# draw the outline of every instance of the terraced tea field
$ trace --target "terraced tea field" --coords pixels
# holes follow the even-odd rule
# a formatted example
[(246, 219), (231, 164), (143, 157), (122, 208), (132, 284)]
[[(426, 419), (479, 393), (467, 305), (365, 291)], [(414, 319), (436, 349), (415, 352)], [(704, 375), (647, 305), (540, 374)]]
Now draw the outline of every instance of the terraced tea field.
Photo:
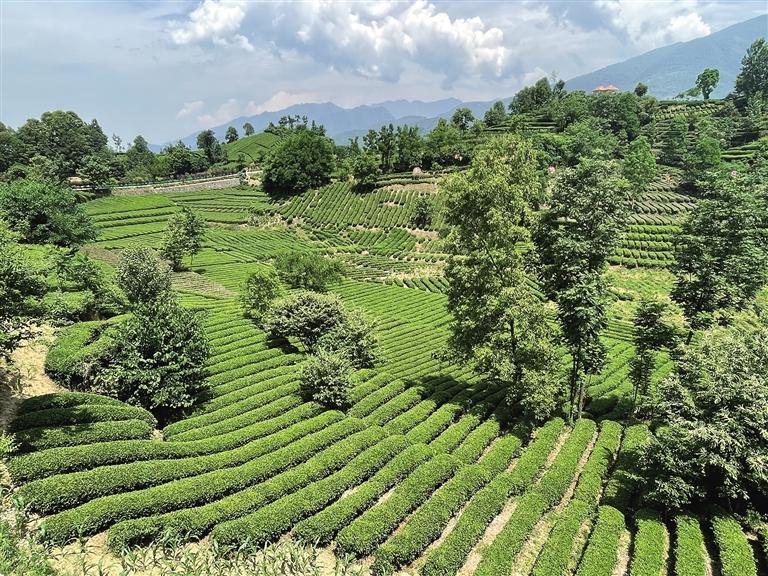
[[(190, 205), (210, 222), (204, 249), (189, 272), (180, 273), (174, 282), (185, 306), (207, 310), (206, 329), (213, 350), (206, 369), (212, 393), (188, 417), (164, 427), (161, 439), (151, 437), (154, 419), (144, 411), (91, 395), (70, 396), (65, 407), (57, 396), (32, 398), (21, 406), (14, 428), (22, 439), (22, 454), (10, 460), (9, 473), (33, 512), (42, 516), (47, 537), (57, 544), (101, 534), (114, 552), (173, 532), (186, 539), (210, 538), (225, 545), (262, 544), (288, 535), (329, 547), (336, 555), (351, 555), (374, 574), (471, 575), (615, 575), (704, 574), (713, 568), (724, 576), (748, 575), (755, 565), (751, 544), (737, 522), (725, 513), (662, 519), (650, 510), (636, 510), (635, 453), (650, 433), (645, 425), (620, 425), (630, 412), (629, 360), (634, 353), (629, 323), (615, 318), (606, 333), (609, 363), (588, 385), (587, 417), (572, 426), (557, 418), (532, 431), (517, 421), (517, 407), (505, 404), (503, 388), (478, 379), (470, 370), (434, 356), (447, 340), (449, 319), (441, 270), (445, 257), (434, 229), (414, 230), (409, 225), (415, 200), (425, 187), (384, 187), (364, 198), (340, 184), (290, 200), (273, 201), (258, 190), (230, 190), (160, 196), (111, 197), (93, 201), (87, 207), (100, 230), (97, 254), (114, 254), (131, 245), (158, 246), (168, 215)], [(378, 367), (356, 373), (352, 406), (344, 414), (301, 399), (298, 378), (304, 355), (286, 341), (274, 341), (242, 315), (236, 295), (249, 274), (271, 258), (294, 249), (336, 255), (348, 264), (347, 278), (331, 287), (349, 307), (363, 310), (375, 320), (384, 358)], [(666, 261), (656, 228), (646, 241), (634, 227), (625, 240), (626, 258)], [(660, 188), (641, 201), (642, 214), (686, 204), (684, 198)], [(655, 276), (616, 275), (626, 294), (652, 291)], [(273, 215), (268, 225), (246, 226), (251, 204)], [(672, 363), (663, 357), (653, 378), (664, 377)], [(635, 249), (628, 242), (647, 242)]]

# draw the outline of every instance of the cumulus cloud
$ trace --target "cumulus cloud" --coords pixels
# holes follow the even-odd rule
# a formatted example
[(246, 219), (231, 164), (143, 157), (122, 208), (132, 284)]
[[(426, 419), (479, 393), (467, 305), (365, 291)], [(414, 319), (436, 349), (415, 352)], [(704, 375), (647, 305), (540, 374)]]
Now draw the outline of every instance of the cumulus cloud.
[(449, 84), (461, 76), (478, 76), (487, 79), (500, 79), (507, 74), (510, 55), (501, 29), (488, 26), (480, 17), (454, 18), (423, 0), (418, 0), (408, 5), (392, 2), (379, 2), (362, 4), (318, 1), (306, 3), (285, 3), (274, 6), (271, 19), (265, 19), (264, 33), (270, 35), (272, 43), (279, 51), (297, 53), (336, 70), (387, 81), (397, 81), (409, 65), (415, 64), (441, 75)]
[(191, 12), (185, 22), (172, 22), (170, 26), (170, 35), (173, 42), (178, 45), (184, 45), (202, 41), (210, 41), (218, 45), (233, 45), (248, 51), (253, 51), (253, 47), (245, 36), (238, 33), (246, 12), (247, 3), (243, 0), (204, 0), (196, 9)]
[(698, 11), (698, 1), (692, 0), (649, 2), (639, 2), (632, 0), (595, 0), (595, 5), (606, 11), (613, 26), (625, 32), (633, 43), (649, 49), (676, 42), (686, 41), (709, 34), (711, 30), (709, 25), (705, 23)]
[(230, 98), (216, 109), (215, 112), (198, 115), (197, 120), (200, 126), (204, 128), (214, 127), (227, 122), (240, 115), (241, 111), (241, 107), (236, 99)]
[(176, 117), (181, 118), (189, 116), (198, 112), (202, 109), (204, 105), (204, 101), (200, 100), (196, 101), (190, 102), (185, 102), (180, 110), (177, 112)]
[(278, 111), (297, 104), (311, 103), (320, 101), (319, 97), (315, 94), (306, 92), (300, 93), (292, 93), (284, 91), (279, 91), (271, 96), (269, 99), (259, 104), (252, 101), (248, 103), (245, 109), (245, 114), (252, 115), (268, 112)]

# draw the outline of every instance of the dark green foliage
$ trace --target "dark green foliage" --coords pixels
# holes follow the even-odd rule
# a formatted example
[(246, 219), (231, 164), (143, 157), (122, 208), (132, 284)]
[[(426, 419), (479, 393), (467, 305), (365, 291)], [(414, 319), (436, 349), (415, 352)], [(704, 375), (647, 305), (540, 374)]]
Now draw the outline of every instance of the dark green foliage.
[(455, 110), (451, 118), (451, 124), (462, 132), (469, 130), (469, 129), (475, 121), (475, 117), (469, 108), (462, 107)]
[(270, 193), (297, 194), (312, 188), (318, 188), (328, 183), (334, 167), (334, 145), (332, 141), (324, 136), (311, 130), (297, 130), (281, 140), (264, 166), (263, 185), (266, 191)]
[(159, 260), (151, 249), (138, 247), (125, 249), (122, 253), (116, 276), (118, 285), (132, 306), (147, 304), (166, 298), (171, 291), (171, 276), (169, 268)]
[(350, 377), (352, 366), (344, 356), (336, 353), (320, 349), (315, 354), (310, 356), (302, 368), (301, 375), (301, 386), (302, 396), (308, 400), (313, 400), (327, 406), (343, 409), (349, 407), (350, 403), (349, 395), (352, 388)]
[(720, 75), (719, 70), (715, 69), (707, 68), (697, 77), (696, 83), (696, 87), (700, 92), (705, 100), (709, 99), (710, 95), (717, 85), (720, 79)]
[(622, 164), (622, 171), (623, 175), (637, 191), (645, 191), (656, 176), (656, 161), (651, 148), (650, 144), (646, 138), (641, 136), (632, 141), (629, 146), (627, 153)]
[(121, 400), (142, 406), (166, 417), (174, 411), (191, 406), (208, 387), (204, 379), (204, 370), (209, 350), (200, 315), (183, 308), (170, 298), (147, 304), (141, 304), (135, 307), (132, 315), (118, 325), (115, 331), (112, 348), (107, 352), (105, 360), (106, 367), (98, 372), (97, 385)]
[(114, 328), (110, 328), (110, 324), (102, 321), (95, 321), (75, 324), (63, 329), (49, 349), (45, 362), (46, 373), (55, 381), (69, 389), (91, 389), (94, 385), (94, 380), (103, 359), (113, 345)]
[(341, 279), (343, 268), (341, 263), (337, 260), (314, 253), (292, 252), (278, 256), (275, 265), (281, 279), (291, 287), (320, 292), (325, 292), (330, 284), (334, 283)]
[[(225, 156), (220, 144), (216, 138), (212, 130), (204, 130), (197, 135), (197, 148), (202, 151), (210, 164), (214, 164), (224, 159)], [(237, 135), (235, 130), (235, 141)]]
[(645, 84), (641, 82), (639, 82), (636, 86), (634, 90), (635, 95), (639, 97), (641, 97), (645, 96), (648, 90), (648, 86)]
[(741, 70), (736, 80), (735, 93), (739, 96), (747, 100), (755, 97), (760, 100), (764, 101), (768, 101), (768, 41), (764, 38), (758, 38), (752, 44), (743, 58)]
[(83, 165), (83, 161), (88, 155), (101, 153), (107, 150), (107, 138), (96, 120), (86, 123), (75, 112), (58, 110), (44, 113), (39, 119), (30, 119), (18, 129), (16, 134), (23, 145), (25, 164), (36, 156), (47, 158), (53, 164), (56, 175), (61, 179), (73, 175)]
[(685, 116), (681, 115), (677, 115), (672, 118), (671, 123), (664, 136), (662, 143), (661, 159), (663, 163), (672, 166), (683, 166), (686, 162), (688, 151), (687, 145), (688, 131), (688, 122)]
[[(509, 109), (512, 114), (517, 114), (529, 112), (536, 112), (541, 110), (553, 99), (553, 91), (547, 78), (541, 78), (532, 86), (525, 87), (516, 94), (509, 105)], [(487, 122), (486, 118), (486, 125), (493, 126)]]
[(713, 323), (715, 312), (727, 308), (741, 309), (749, 303), (768, 278), (768, 257), (762, 228), (768, 220), (768, 212), (764, 199), (756, 195), (748, 179), (739, 175), (722, 177), (715, 182), (716, 189), (709, 193), (707, 198), (698, 202), (683, 224), (676, 248), (676, 260), (673, 270), (676, 276), (672, 297), (682, 308), (691, 330), (707, 327)]
[(361, 153), (355, 157), (352, 163), (352, 175), (355, 180), (355, 189), (359, 191), (368, 191), (373, 189), (376, 185), (378, 177), (381, 173), (380, 163), (382, 162), (378, 156), (370, 153)]
[(251, 273), (242, 291), (241, 301), (245, 316), (256, 321), (260, 321), (273, 301), (282, 295), (283, 289), (276, 271), (271, 268), (263, 268)]
[(706, 501), (712, 498), (749, 501), (752, 493), (765, 487), (765, 479), (761, 462), (768, 453), (764, 431), (768, 425), (768, 380), (765, 370), (768, 359), (768, 330), (763, 326), (752, 328), (740, 326), (729, 329), (713, 329), (695, 346), (688, 349), (671, 375), (661, 383), (650, 397), (649, 408), (662, 425), (642, 456), (643, 476), (647, 484), (645, 498), (668, 509), (679, 509), (691, 503)]
[(447, 184), (445, 218), (448, 225), (446, 243), (450, 256), (446, 274), (449, 283), (448, 308), (452, 315), (450, 349), (463, 361), (472, 363), (478, 372), (508, 384), (508, 403), (520, 403), (524, 414), (538, 420), (546, 419), (558, 406), (562, 389), (554, 368), (556, 360), (552, 332), (546, 320), (543, 306), (525, 285), (524, 260), (517, 246), (530, 241), (529, 227), (532, 217), (531, 203), (541, 190), (532, 147), (515, 135), (495, 139), (478, 151), (469, 170), (456, 175)]
[(250, 136), (254, 134), (255, 132), (253, 125), (249, 122), (246, 122), (243, 126), (243, 131), (245, 135), (246, 136)]
[(672, 348), (677, 337), (677, 330), (669, 321), (667, 317), (670, 313), (670, 306), (665, 302), (653, 299), (641, 299), (633, 319), (636, 354), (630, 361), (630, 377), (633, 383), (633, 400), (636, 404), (638, 396), (643, 396), (647, 394), (656, 365), (654, 353), (665, 347)]
[(607, 323), (606, 310), (607, 291), (603, 275), (609, 257), (615, 249), (626, 217), (630, 193), (627, 181), (617, 176), (614, 163), (584, 160), (574, 169), (564, 170), (558, 174), (549, 208), (542, 216), (534, 235), (540, 267), (539, 272), (545, 291), (558, 305), (557, 314), (563, 338), (572, 358), (570, 374), (570, 394), (571, 416), (581, 417), (584, 397), (584, 374), (595, 374), (603, 366), (605, 351), (600, 335)]
[(98, 443), (142, 439), (148, 439), (151, 435), (155, 428), (155, 424), (151, 424), (145, 420), (130, 418), (125, 420), (111, 420), (69, 425), (61, 425), (53, 427), (36, 427), (15, 433), (14, 437), (18, 452), (29, 452), (53, 449), (65, 447), (72, 447)]
[(432, 204), (427, 196), (419, 196), (414, 207), (414, 213), (411, 222), (414, 227), (424, 229), (429, 227), (432, 222), (432, 218), (433, 208)]
[(4, 221), (0, 220), (0, 285), (0, 360), (7, 360), (23, 338), (30, 334), (29, 315), (33, 312), (30, 297), (41, 295), (45, 289), (43, 279), (25, 258), (23, 247), (18, 244), (19, 236), (8, 229)]
[(34, 180), (20, 180), (7, 183), (0, 183), (0, 211), (11, 229), (19, 233), (24, 241), (32, 243), (48, 243), (60, 246), (78, 246), (96, 237), (95, 228), (70, 189), (52, 181)]
[(227, 143), (231, 143), (237, 141), (239, 137), (237, 130), (234, 126), (229, 126), (227, 130), (225, 135), (225, 139)]
[(506, 110), (503, 102), (497, 100), (484, 115), (484, 123), (489, 127), (499, 126), (505, 122), (507, 118)]
[(162, 256), (170, 262), (174, 270), (180, 270), (183, 256), (188, 253), (190, 260), (201, 250), (206, 227), (205, 220), (188, 207), (184, 206), (181, 211), (169, 217), (161, 252)]

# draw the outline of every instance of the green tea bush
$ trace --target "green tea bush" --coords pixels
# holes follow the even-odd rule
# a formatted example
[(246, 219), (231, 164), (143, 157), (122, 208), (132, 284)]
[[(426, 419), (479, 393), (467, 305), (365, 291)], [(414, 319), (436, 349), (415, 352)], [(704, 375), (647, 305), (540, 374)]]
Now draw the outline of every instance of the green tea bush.
[(335, 502), (321, 511), (297, 524), (293, 531), (294, 535), (308, 542), (316, 542), (321, 545), (329, 544), (339, 531), (376, 502), (378, 498), (400, 482), (415, 469), (435, 455), (433, 451), (425, 445), (416, 444), (405, 449), (383, 467), (371, 478), (346, 497)]
[(601, 493), (609, 467), (614, 459), (621, 443), (622, 431), (622, 425), (605, 419), (600, 425), (600, 432), (591, 454), (580, 475), (573, 497), (582, 500), (591, 505), (596, 503)]
[(518, 552), (526, 541), (531, 531), (546, 510), (547, 501), (535, 491), (524, 494), (518, 498), (515, 509), (505, 526), (492, 542), (483, 551), (483, 557), (475, 572), (476, 576), (495, 576), (511, 572)]
[(78, 392), (55, 392), (32, 397), (24, 400), (20, 403), (17, 409), (17, 415), (22, 415), (31, 412), (48, 409), (59, 408), (69, 408), (84, 404), (91, 405), (103, 404), (108, 405), (124, 405), (122, 402), (116, 399), (101, 395), (92, 393)]
[(621, 536), (625, 529), (625, 523), (623, 514), (611, 506), (600, 506), (598, 513), (598, 518), (575, 576), (611, 576), (618, 559), (618, 547)]
[[(75, 447), (80, 448), (84, 445), (127, 440), (146, 439), (150, 437), (154, 429), (154, 425), (150, 424), (145, 420), (131, 419), (125, 420), (94, 422), (72, 425), (65, 425), (54, 427), (44, 427), (28, 428), (13, 435), (18, 453), (42, 451), (64, 447)], [(11, 459), (13, 462), (27, 455)], [(37, 454), (30, 454), (29, 458)]]
[(489, 481), (489, 474), (482, 466), (474, 465), (460, 469), (457, 474), (436, 491), (422, 507), (410, 517), (400, 531), (377, 549), (372, 570), (374, 574), (382, 576), (392, 574), (395, 570), (412, 562), (427, 548), (429, 544), (438, 538), (449, 521), (458, 510), (472, 495)]
[[(227, 468), (188, 478), (171, 483), (135, 491), (98, 498), (80, 506), (48, 517), (45, 521), (46, 533), (52, 542), (63, 543), (80, 533), (92, 534), (122, 520), (163, 513), (200, 505), (244, 489), (253, 484), (262, 482), (316, 454), (336, 442), (336, 448), (343, 444), (342, 440), (351, 434), (359, 432), (362, 427), (359, 422), (347, 419), (326, 428), (320, 432), (310, 435), (279, 450), (233, 468)], [(198, 520), (206, 519), (201, 516)]]
[(592, 420), (582, 419), (577, 422), (568, 438), (558, 453), (549, 469), (545, 472), (535, 489), (544, 499), (548, 507), (551, 508), (558, 504), (573, 481), (576, 470), (583, 453), (588, 446), (596, 430), (596, 425)]
[(716, 544), (718, 548), (722, 576), (757, 576), (757, 569), (753, 551), (738, 521), (733, 517), (724, 513), (718, 513), (712, 517), (712, 526)]
[(637, 526), (634, 542), (633, 552), (630, 567), (630, 576), (660, 576), (666, 566), (666, 558), (667, 536), (666, 529), (659, 514), (654, 511), (645, 509), (639, 511), (635, 518)]
[(675, 531), (674, 562), (675, 575), (680, 576), (705, 576), (708, 572), (708, 560), (706, 556), (704, 539), (698, 519), (693, 516), (685, 514), (681, 514), (674, 517)]
[(153, 460), (101, 467), (91, 470), (33, 481), (20, 488), (20, 493), (30, 504), (32, 510), (47, 514), (76, 506), (98, 497), (145, 488), (191, 476), (241, 465), (254, 459), (276, 451), (310, 434), (322, 430), (337, 420), (329, 411), (330, 417), (321, 416), (295, 424), (279, 433), (255, 440), (235, 449), (207, 455), (167, 460)]
[(588, 520), (592, 510), (592, 506), (581, 500), (572, 500), (563, 512), (558, 516), (554, 527), (537, 559), (533, 569), (532, 576), (550, 576), (558, 574), (568, 574), (573, 560), (574, 543), (584, 522)]
[(11, 431), (17, 432), (31, 428), (60, 426), (98, 422), (137, 419), (143, 420), (152, 426), (156, 426), (157, 422), (152, 414), (141, 408), (124, 404), (120, 405), (96, 404), (94, 405), (78, 405), (67, 408), (52, 408), (25, 413), (14, 419), (9, 427)]
[(340, 280), (342, 276), (343, 266), (338, 260), (328, 258), (316, 253), (293, 252), (278, 256), (275, 264), (280, 277), (283, 281), (291, 287), (318, 292), (326, 292), (328, 285)]
[(253, 513), (219, 525), (212, 533), (213, 539), (228, 545), (241, 545), (247, 541), (259, 545), (277, 538), (289, 530), (298, 521), (321, 509), (338, 498), (348, 489), (357, 485), (374, 474), (397, 454), (409, 445), (403, 436), (390, 436), (357, 456), (343, 468), (327, 477), (289, 494), (267, 505)]
[(339, 532), (337, 539), (337, 548), (342, 554), (351, 553), (357, 556), (364, 556), (373, 553), (376, 548), (398, 525), (408, 513), (427, 500), (440, 485), (453, 475), (457, 467), (456, 459), (448, 455), (439, 455), (419, 467), (399, 485), (388, 499), (365, 513)]

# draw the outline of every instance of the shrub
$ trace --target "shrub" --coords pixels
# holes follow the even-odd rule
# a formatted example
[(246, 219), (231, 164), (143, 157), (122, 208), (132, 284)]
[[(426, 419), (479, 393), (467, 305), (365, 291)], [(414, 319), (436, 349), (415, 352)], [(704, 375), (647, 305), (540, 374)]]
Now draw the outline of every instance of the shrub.
[(621, 425), (611, 421), (606, 420), (601, 423), (600, 433), (589, 458), (580, 475), (573, 497), (584, 501), (591, 505), (596, 503), (602, 491), (604, 481), (609, 467), (613, 461), (621, 441), (622, 429)]
[(257, 321), (261, 320), (264, 315), (267, 311), (272, 301), (281, 296), (283, 291), (277, 273), (271, 268), (264, 268), (253, 272), (248, 278), (244, 287), (241, 301), (245, 316)]
[(134, 309), (134, 313), (117, 327), (112, 346), (107, 354), (106, 367), (100, 371), (97, 377), (97, 384), (110, 394), (124, 401), (142, 406), (165, 418), (178, 409), (190, 407), (209, 386), (204, 379), (209, 349), (200, 315), (183, 308), (171, 299), (158, 301), (151, 305), (141, 305)]
[(113, 405), (122, 405), (122, 401), (105, 396), (91, 393), (73, 392), (57, 392), (36, 396), (23, 400), (19, 405), (17, 409), (17, 415), (20, 415), (36, 411), (57, 408), (69, 408), (85, 404), (92, 405), (100, 404)]
[(276, 267), (281, 279), (292, 287), (319, 292), (325, 292), (329, 284), (336, 282), (341, 279), (343, 269), (340, 262), (315, 253), (308, 253), (292, 252), (287, 254), (280, 255), (276, 260)]
[(171, 272), (167, 265), (161, 262), (151, 249), (142, 247), (123, 249), (116, 275), (117, 282), (131, 305), (148, 304), (167, 296), (171, 289)]
[(321, 349), (317, 354), (310, 356), (302, 368), (301, 375), (301, 386), (302, 396), (308, 400), (314, 400), (324, 405), (344, 409), (348, 407), (350, 403), (349, 395), (352, 385), (350, 379), (351, 365), (344, 357), (336, 353), (326, 351)]
[(361, 314), (347, 312), (338, 297), (305, 291), (276, 302), (270, 309), (264, 319), (265, 328), (271, 335), (285, 338), (296, 337), (311, 354), (320, 350), (339, 353), (355, 368), (371, 367), (377, 355), (377, 342), (373, 333), (373, 326)]
[(264, 166), (263, 181), (264, 189), (269, 193), (285, 193), (294, 194), (303, 192), (311, 188), (318, 188), (329, 182), (334, 166), (335, 146), (330, 139), (312, 130), (304, 129), (295, 131), (281, 140)]

